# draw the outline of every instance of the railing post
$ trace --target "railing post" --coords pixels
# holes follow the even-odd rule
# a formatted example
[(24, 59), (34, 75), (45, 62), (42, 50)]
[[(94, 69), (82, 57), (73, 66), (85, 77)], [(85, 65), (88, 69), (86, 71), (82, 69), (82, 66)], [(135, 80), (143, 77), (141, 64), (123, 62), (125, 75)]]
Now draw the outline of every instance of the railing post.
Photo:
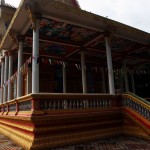
[(2, 116), (4, 113), (4, 105), (2, 103)]
[(8, 115), (9, 111), (9, 104), (7, 104), (7, 110), (6, 115)]
[(39, 101), (40, 100), (32, 99), (31, 102), (31, 110), (32, 112), (40, 110)]
[(19, 110), (19, 104), (16, 100), (16, 111), (15, 115), (17, 115)]
[(40, 99), (36, 99), (32, 98), (31, 101), (31, 106), (32, 116), (35, 115), (33, 116), (38, 115), (43, 115), (44, 113), (45, 112), (41, 111), (40, 104)]

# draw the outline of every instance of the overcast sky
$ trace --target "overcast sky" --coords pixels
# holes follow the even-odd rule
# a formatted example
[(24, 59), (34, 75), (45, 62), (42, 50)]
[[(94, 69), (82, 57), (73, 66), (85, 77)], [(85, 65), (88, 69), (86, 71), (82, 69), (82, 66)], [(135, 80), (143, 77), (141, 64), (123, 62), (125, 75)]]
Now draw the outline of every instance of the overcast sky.
[[(78, 0), (81, 7), (83, 9), (105, 17), (108, 16), (108, 18), (121, 22), (140, 29), (150, 33), (150, 0)], [(19, 3), (22, 0), (5, 0), (7, 4), (8, 3), (11, 4), (17, 7)]]

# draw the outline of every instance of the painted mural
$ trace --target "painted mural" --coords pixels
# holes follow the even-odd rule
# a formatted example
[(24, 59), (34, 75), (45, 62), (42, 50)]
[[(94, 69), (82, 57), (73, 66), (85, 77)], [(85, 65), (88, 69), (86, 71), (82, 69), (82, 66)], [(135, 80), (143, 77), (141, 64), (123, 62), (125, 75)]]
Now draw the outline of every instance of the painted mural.
[[(44, 41), (40, 41), (40, 46), (39, 44), (40, 50), (41, 51), (43, 51), (47, 53), (48, 54), (53, 55), (51, 56), (56, 55), (63, 56), (68, 54), (69, 53), (70, 53), (75, 50), (75, 48), (71, 46), (66, 45), (56, 44)], [(27, 46), (31, 48), (32, 48), (32, 40), (31, 38), (27, 38), (26, 37), (24, 46), (27, 47)]]
[(60, 22), (50, 19), (43, 18), (41, 21), (40, 25), (40, 33), (41, 35), (45, 35), (50, 38), (54, 38), (56, 40), (61, 40), (66, 41), (70, 43), (70, 42), (76, 44), (80, 44), (93, 38), (97, 33), (96, 31), (91, 30), (81, 27), (73, 25)]

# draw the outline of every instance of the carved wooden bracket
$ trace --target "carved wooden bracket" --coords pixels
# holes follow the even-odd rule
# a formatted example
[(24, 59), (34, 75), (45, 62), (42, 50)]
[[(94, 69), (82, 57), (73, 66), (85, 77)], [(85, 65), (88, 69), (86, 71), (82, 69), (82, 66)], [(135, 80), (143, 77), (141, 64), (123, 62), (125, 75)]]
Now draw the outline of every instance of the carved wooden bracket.
[(32, 10), (30, 5), (26, 5), (26, 10), (28, 14), (32, 25), (32, 29), (35, 30), (36, 30), (36, 24), (37, 20), (40, 20), (41, 18), (41, 14), (37, 12), (36, 13), (32, 11), (34, 10)]
[(15, 30), (11, 29), (8, 34), (10, 37), (13, 43), (14, 43), (18, 46), (17, 34)]

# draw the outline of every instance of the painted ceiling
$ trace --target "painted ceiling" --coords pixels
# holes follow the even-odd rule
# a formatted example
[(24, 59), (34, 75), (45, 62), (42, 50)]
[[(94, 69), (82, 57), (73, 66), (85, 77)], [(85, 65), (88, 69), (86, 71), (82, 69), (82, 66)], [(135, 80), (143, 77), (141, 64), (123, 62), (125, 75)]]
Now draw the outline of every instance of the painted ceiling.
[[(40, 36), (40, 51), (42, 54), (44, 53), (51, 56), (65, 57), (69, 55), (74, 52), (76, 53), (70, 56), (76, 59), (80, 59), (79, 55), (80, 54), (75, 52), (79, 50), (77, 49), (84, 48), (86, 51), (86, 55), (89, 60), (90, 58), (92, 62), (94, 60), (96, 61), (100, 59), (106, 63), (106, 55), (105, 42), (104, 37), (102, 32), (93, 30), (79, 26), (67, 23), (52, 19), (42, 18), (40, 22), (40, 30), (39, 28)], [(138, 57), (144, 62), (148, 59), (149, 55), (150, 52), (147, 50), (147, 46), (140, 44), (136, 42), (125, 39), (120, 37), (114, 36), (113, 36), (110, 43), (111, 45), (113, 61), (116, 65), (121, 63), (122, 59), (129, 59), (128, 63), (132, 65), (138, 62), (136, 57)], [(32, 46), (32, 29), (30, 28), (27, 32), (26, 37), (25, 46), (31, 48)], [(139, 59), (139, 63), (141, 62)], [(142, 52), (144, 51), (145, 53)]]

